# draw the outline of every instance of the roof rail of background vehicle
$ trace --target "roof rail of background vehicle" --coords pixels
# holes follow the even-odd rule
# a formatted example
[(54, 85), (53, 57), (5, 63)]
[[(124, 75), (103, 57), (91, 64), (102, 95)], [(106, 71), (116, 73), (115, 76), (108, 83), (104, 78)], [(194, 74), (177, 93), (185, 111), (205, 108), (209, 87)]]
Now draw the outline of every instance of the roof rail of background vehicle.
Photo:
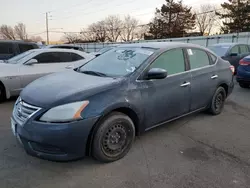
[(5, 43), (3, 42), (10, 43), (29, 43), (38, 44), (35, 42), (31, 42), (20, 40), (1, 40), (0, 38), (0, 43)]
[(174, 42), (146, 42), (142, 43), (138, 43), (124, 44), (117, 46), (118, 48), (129, 47), (147, 48), (151, 48), (160, 49), (169, 48), (186, 47), (196, 47), (204, 49), (207, 49), (202, 46), (195, 44), (190, 43)]
[(220, 43), (209, 45), (212, 46), (227, 46), (240, 45), (249, 45), (245, 43), (246, 44), (242, 43), (236, 43), (238, 42), (234, 43), (230, 42), (232, 43)]

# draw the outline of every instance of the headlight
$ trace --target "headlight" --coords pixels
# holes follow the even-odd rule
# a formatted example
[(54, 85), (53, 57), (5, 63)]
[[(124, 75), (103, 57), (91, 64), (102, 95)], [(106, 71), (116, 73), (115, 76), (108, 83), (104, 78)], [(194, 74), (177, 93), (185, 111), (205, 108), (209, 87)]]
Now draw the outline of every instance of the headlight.
[(81, 113), (84, 109), (89, 103), (89, 101), (82, 101), (80, 102), (76, 102), (58, 106), (51, 109), (46, 112), (40, 119), (40, 121), (51, 122), (65, 122), (72, 121), (80, 119), (82, 119), (81, 114)]

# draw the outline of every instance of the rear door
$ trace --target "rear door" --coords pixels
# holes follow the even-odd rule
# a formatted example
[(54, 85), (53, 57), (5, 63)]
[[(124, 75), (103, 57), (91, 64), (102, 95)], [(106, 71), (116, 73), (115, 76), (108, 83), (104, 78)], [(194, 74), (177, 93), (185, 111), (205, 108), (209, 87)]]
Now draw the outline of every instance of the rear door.
[[(232, 66), (233, 65), (235, 68), (236, 71), (239, 64), (239, 62), (241, 58), (240, 53), (240, 49), (239, 45), (235, 45), (235, 47), (234, 45), (228, 53), (228, 57), (224, 60), (228, 60)], [(236, 54), (236, 56), (232, 56), (231, 54)]]
[(71, 60), (71, 54), (66, 52), (44, 52), (32, 58), (33, 59), (37, 59), (38, 63), (31, 65), (25, 65), (25, 63), (22, 67), (21, 65), (20, 72), (22, 75), (21, 77), (22, 87), (24, 87), (36, 79), (51, 73), (67, 70), (64, 68), (71, 65), (71, 62), (67, 62)]
[(195, 48), (187, 48), (186, 50), (190, 68), (191, 78), (191, 108), (190, 106), (191, 111), (193, 111), (201, 109), (207, 106), (211, 100), (212, 97), (217, 87), (218, 83), (218, 77), (216, 69), (210, 55), (205, 51), (201, 49)]

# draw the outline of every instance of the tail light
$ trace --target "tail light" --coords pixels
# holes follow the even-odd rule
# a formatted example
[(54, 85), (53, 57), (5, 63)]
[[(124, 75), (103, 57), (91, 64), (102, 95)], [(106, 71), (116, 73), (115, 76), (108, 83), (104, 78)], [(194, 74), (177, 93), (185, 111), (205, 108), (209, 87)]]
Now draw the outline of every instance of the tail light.
[(233, 75), (235, 72), (235, 67), (232, 65), (230, 65), (230, 69), (231, 69)]
[(250, 61), (247, 61), (243, 59), (241, 61), (240, 59), (239, 65), (241, 65), (245, 66), (250, 65)]

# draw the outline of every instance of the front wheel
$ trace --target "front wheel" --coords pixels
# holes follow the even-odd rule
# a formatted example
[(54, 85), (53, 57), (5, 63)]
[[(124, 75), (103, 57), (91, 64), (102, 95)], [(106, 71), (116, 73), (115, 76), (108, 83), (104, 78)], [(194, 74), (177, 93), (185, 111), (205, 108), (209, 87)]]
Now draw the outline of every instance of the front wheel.
[(220, 114), (222, 111), (224, 107), (226, 96), (226, 92), (224, 88), (222, 87), (218, 87), (216, 91), (213, 96), (210, 106), (209, 110), (211, 114), (216, 115)]
[(3, 84), (2, 86), (0, 82), (0, 102), (4, 101), (6, 99), (5, 88), (4, 89)]
[(92, 146), (92, 153), (93, 157), (102, 162), (112, 162), (118, 160), (122, 158), (127, 154), (131, 147), (134, 139), (135, 137), (135, 129), (133, 121), (127, 116), (125, 114), (117, 112), (113, 112), (105, 118), (99, 123), (97, 131), (94, 134), (94, 138)]

